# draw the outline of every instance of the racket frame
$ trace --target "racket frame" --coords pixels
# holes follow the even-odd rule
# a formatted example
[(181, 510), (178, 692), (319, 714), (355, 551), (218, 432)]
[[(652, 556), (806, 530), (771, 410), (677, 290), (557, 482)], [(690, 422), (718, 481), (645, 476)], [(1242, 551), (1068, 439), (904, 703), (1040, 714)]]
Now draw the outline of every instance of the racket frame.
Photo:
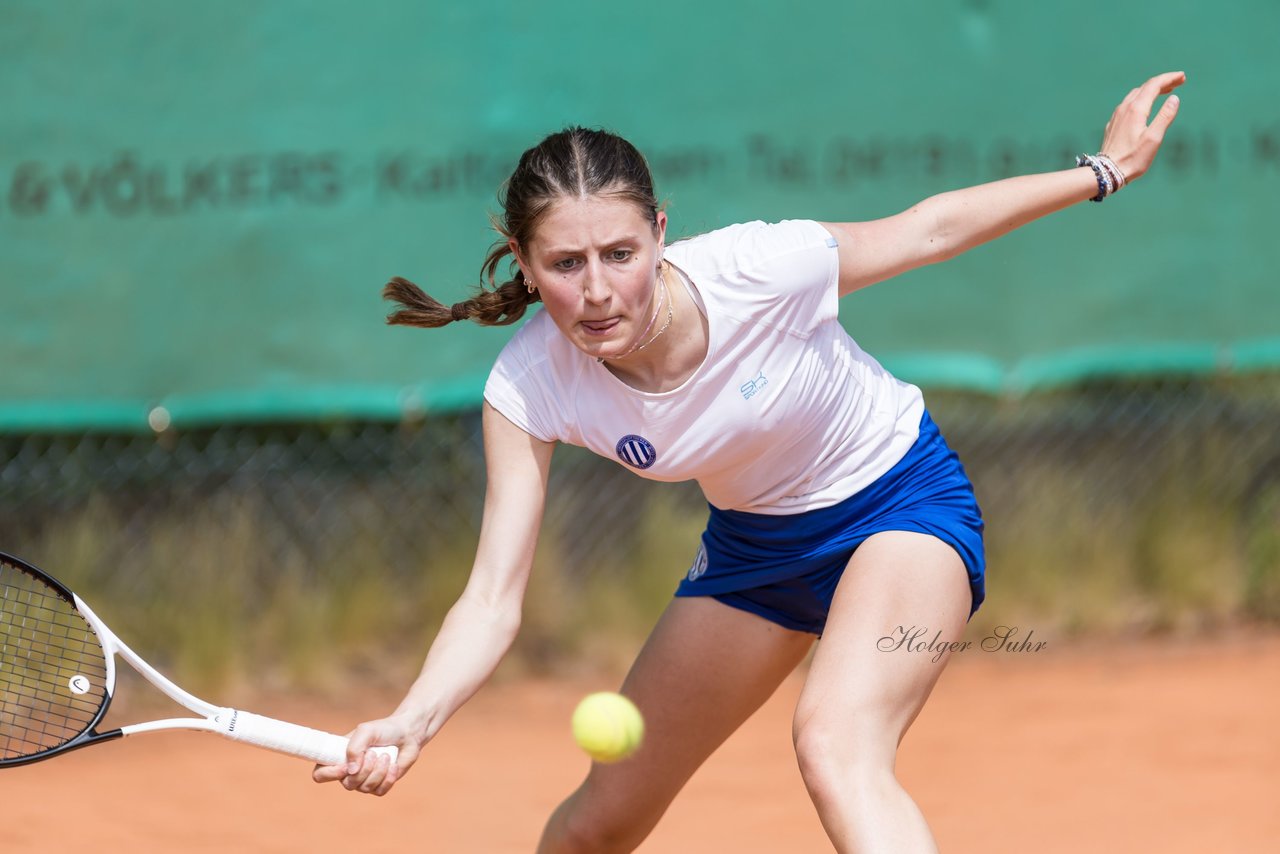
[[(346, 763), (347, 738), (228, 707), (214, 705), (185, 690), (161, 673), (122, 641), (76, 593), (44, 571), (19, 558), (0, 552), (0, 560), (33, 576), (74, 606), (96, 636), (105, 658), (104, 697), (95, 717), (78, 735), (63, 743), (29, 755), (0, 760), (0, 768), (20, 765), (42, 760), (96, 743), (142, 733), (169, 730), (191, 730), (215, 733), (228, 738), (327, 765)], [(117, 673), (116, 656), (123, 659), (146, 680), (176, 703), (203, 717), (171, 718), (137, 723), (102, 732), (95, 730), (108, 711), (114, 695)], [(376, 754), (387, 754), (395, 762), (399, 751), (394, 745), (370, 748)]]
[[(223, 728), (222, 722), (234, 710), (213, 705), (183, 689), (166, 677), (120, 640), (78, 595), (71, 593), (72, 601), (98, 637), (106, 657), (106, 701), (103, 705), (104, 715), (114, 693), (116, 678), (116, 655), (120, 656), (150, 683), (175, 702), (187, 709), (204, 717), (198, 718), (171, 718), (123, 726), (117, 730), (121, 736), (168, 729), (182, 729), (218, 732)], [(115, 730), (101, 734), (102, 738), (114, 737)]]

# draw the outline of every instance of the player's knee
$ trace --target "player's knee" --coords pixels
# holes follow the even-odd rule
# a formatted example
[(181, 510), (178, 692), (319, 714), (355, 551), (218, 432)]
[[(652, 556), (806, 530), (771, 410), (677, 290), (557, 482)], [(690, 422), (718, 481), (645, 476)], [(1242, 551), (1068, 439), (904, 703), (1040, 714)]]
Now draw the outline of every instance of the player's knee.
[(820, 714), (797, 719), (793, 729), (793, 741), (798, 764), (806, 786), (815, 799), (854, 797), (862, 787), (876, 785), (876, 781), (886, 774), (892, 776), (892, 747), (887, 750), (876, 733), (858, 725), (824, 719)]
[(579, 816), (568, 819), (563, 827), (562, 844), (557, 850), (574, 854), (620, 854), (633, 851), (647, 835), (624, 823), (591, 816)]
[(830, 730), (809, 720), (802, 723), (797, 722), (793, 727), (793, 744), (800, 771), (806, 785), (815, 796), (827, 791), (835, 782), (835, 776), (842, 763), (838, 755), (848, 746), (841, 743)]
[(598, 854), (633, 851), (646, 837), (656, 822), (634, 811), (593, 801), (590, 791), (580, 790), (561, 812), (554, 834), (556, 843), (541, 849), (569, 854)]

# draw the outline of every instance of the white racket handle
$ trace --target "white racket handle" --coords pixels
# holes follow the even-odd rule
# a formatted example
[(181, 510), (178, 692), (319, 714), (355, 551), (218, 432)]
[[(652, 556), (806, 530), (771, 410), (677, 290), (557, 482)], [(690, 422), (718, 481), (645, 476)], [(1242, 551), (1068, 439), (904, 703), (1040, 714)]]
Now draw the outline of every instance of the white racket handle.
[[(346, 763), (348, 739), (338, 735), (238, 710), (230, 710), (230, 714), (225, 716), (226, 725), (221, 729), (221, 733), (231, 739), (289, 755), (310, 760), (323, 765), (338, 765)], [(379, 746), (370, 749), (376, 754), (388, 754), (393, 764), (398, 757), (398, 749), (393, 746)]]

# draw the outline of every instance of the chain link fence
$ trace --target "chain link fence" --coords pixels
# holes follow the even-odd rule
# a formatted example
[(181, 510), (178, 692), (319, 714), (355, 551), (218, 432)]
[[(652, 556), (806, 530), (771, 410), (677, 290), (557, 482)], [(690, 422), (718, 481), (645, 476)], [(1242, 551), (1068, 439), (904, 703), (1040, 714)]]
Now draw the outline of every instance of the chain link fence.
[[(485, 478), (479, 413), (470, 412), (406, 422), (239, 426), (144, 435), (94, 434), (0, 435), (0, 549), (20, 555), (126, 612), (164, 642), (181, 647), (203, 613), (212, 634), (269, 617), (281, 625), (249, 633), (263, 642), (293, 637), (298, 659), (322, 640), (375, 652), (397, 639), (416, 656), (465, 580), (480, 524)], [(988, 528), (989, 596), (973, 627), (1033, 621), (1044, 631), (1127, 630), (1211, 625), (1244, 618), (1280, 620), (1280, 375), (1095, 382), (1064, 391), (1003, 398), (925, 390), (930, 409), (975, 483)], [(652, 484), (578, 448), (559, 448), (553, 466), (549, 501), (522, 640), (540, 659), (573, 653), (571, 626), (606, 627), (632, 606), (644, 626), (673, 590), (695, 550), (707, 508), (694, 484)], [(187, 656), (209, 663), (227, 654), (209, 648)]]

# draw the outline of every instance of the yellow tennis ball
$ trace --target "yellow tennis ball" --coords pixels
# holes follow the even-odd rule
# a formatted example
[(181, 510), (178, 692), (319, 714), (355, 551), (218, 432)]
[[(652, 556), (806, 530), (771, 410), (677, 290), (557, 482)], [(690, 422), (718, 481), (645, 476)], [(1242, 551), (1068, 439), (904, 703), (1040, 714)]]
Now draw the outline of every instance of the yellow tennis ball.
[(595, 760), (602, 763), (616, 762), (631, 756), (641, 744), (644, 732), (643, 720), (636, 706), (628, 699), (620, 694), (609, 692), (600, 692), (589, 695), (582, 700), (574, 711), (572, 719), (572, 731), (577, 744)]

